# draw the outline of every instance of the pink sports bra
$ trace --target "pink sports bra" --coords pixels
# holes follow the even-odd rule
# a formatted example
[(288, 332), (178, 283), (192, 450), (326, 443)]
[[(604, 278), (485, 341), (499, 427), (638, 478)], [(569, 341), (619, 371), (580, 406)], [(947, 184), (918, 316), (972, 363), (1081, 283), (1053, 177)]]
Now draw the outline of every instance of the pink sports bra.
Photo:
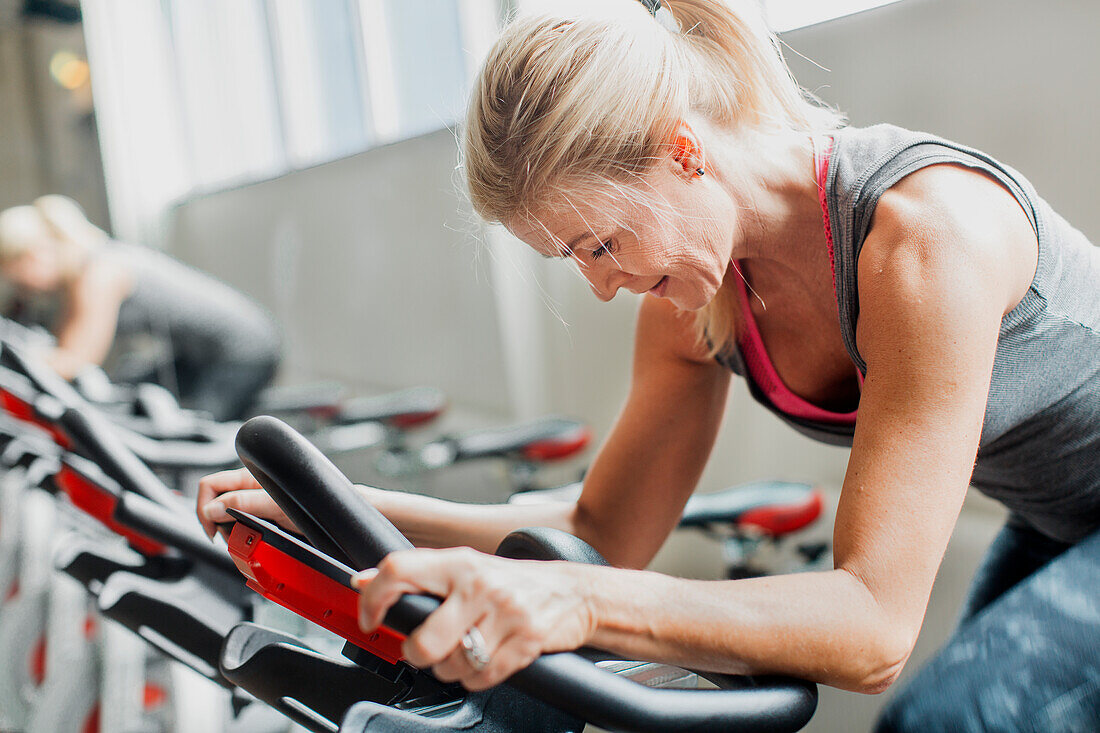
[[(748, 375), (778, 410), (791, 417), (823, 423), (843, 425), (855, 425), (857, 411), (846, 413), (833, 412), (814, 405), (793, 392), (783, 383), (767, 353), (749, 304), (749, 298), (743, 276), (736, 279), (741, 297), (741, 305), (745, 326), (745, 331), (738, 342)], [(825, 233), (831, 263), (833, 263), (833, 241), (825, 191), (825, 181), (832, 144), (832, 137), (825, 137), (824, 151), (819, 149), (818, 141), (814, 139), (814, 158), (819, 197), (824, 218)], [(862, 374), (856, 371), (862, 387)], [(833, 278), (835, 293), (835, 267), (834, 263)], [(740, 274), (740, 268), (735, 261), (734, 266)]]

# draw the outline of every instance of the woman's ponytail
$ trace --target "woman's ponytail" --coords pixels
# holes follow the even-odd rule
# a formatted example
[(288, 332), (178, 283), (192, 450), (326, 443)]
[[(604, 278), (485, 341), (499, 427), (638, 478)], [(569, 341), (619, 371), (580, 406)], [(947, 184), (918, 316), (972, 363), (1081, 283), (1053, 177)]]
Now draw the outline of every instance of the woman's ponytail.
[(843, 117), (797, 85), (785, 63), (778, 38), (769, 29), (755, 0), (662, 0), (680, 26), (679, 45), (685, 52), (683, 72), (689, 73), (693, 65), (698, 70), (692, 89), (692, 106), (718, 123), (731, 125), (747, 122), (758, 126), (815, 131), (835, 129), (843, 125)]

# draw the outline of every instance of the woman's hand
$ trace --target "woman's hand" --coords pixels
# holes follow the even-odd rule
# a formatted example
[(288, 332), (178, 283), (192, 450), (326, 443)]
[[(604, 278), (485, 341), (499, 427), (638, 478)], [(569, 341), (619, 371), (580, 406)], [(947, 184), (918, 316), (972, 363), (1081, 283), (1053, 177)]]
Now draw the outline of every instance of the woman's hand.
[[(457, 681), (471, 691), (483, 690), (498, 684), (545, 653), (575, 649), (588, 643), (595, 630), (595, 617), (587, 591), (593, 584), (583, 582), (583, 572), (590, 567), (572, 563), (510, 560), (480, 553), (467, 547), (443, 550), (412, 550), (390, 553), (377, 568), (356, 574), (352, 583), (361, 590), (359, 624), (366, 632), (378, 628), (390, 607), (405, 593), (427, 593), (445, 600), (405, 641), (401, 650), (410, 665), (430, 669), (443, 682)], [(482, 654), (468, 654), (462, 639), (475, 627), (481, 636)]]
[(218, 523), (233, 522), (225, 509), (233, 508), (264, 519), (270, 520), (289, 530), (297, 532), (297, 528), (245, 467), (209, 475), (200, 479), (197, 500), (197, 512), (199, 520), (208, 536), (213, 537)]

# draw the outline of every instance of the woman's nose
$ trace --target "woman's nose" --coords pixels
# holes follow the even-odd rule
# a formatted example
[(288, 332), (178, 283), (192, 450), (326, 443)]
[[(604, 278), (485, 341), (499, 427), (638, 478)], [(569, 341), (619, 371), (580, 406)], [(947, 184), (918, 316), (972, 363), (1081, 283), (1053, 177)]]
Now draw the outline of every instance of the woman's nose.
[(583, 272), (594, 294), (603, 302), (607, 302), (612, 299), (620, 287), (622, 287), (629, 281), (631, 276), (612, 265), (594, 264)]

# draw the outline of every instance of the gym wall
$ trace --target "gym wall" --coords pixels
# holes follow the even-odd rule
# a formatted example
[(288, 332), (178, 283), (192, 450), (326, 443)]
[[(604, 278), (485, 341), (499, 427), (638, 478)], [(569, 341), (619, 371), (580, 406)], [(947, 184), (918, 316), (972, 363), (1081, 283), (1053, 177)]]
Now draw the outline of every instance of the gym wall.
[(177, 207), (172, 253), (219, 276), (258, 298), (274, 313), (285, 329), (287, 359), (283, 376), (293, 379), (333, 378), (362, 388), (391, 389), (417, 384), (438, 385), (459, 403), (489, 414), (504, 415), (510, 411), (503, 385), (506, 381), (491, 285), (478, 261), (480, 229), (461, 200), (454, 180), (457, 151), (452, 130), (443, 130), (263, 182), (195, 198)]

